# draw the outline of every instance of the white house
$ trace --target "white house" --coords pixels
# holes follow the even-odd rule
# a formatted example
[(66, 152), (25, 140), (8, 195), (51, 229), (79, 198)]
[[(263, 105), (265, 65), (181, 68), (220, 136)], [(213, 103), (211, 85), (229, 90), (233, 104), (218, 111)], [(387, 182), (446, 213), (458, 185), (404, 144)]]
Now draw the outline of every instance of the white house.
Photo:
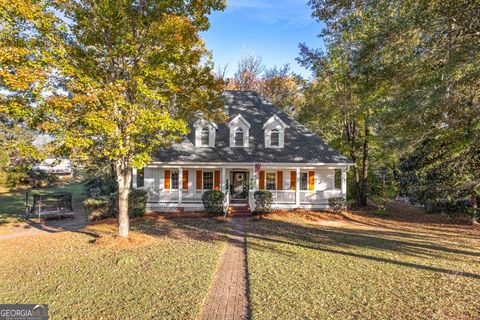
[[(273, 207), (287, 209), (299, 208), (320, 209), (328, 206), (328, 198), (335, 196), (346, 197), (346, 184), (347, 170), (352, 164), (349, 160), (321, 140), (303, 126), (273, 105), (261, 99), (255, 92), (245, 91), (227, 91), (223, 93), (224, 111), (228, 118), (227, 123), (214, 123), (200, 119), (191, 125), (191, 132), (183, 141), (168, 148), (162, 148), (154, 154), (152, 163), (144, 168), (144, 188), (149, 192), (148, 207), (155, 211), (183, 210), (191, 211), (204, 209), (201, 200), (204, 191), (214, 189), (220, 190), (226, 194), (226, 206), (232, 203), (247, 204), (254, 210), (253, 193), (257, 190), (270, 190), (273, 195)], [(134, 183), (136, 183), (136, 170), (134, 170)]]

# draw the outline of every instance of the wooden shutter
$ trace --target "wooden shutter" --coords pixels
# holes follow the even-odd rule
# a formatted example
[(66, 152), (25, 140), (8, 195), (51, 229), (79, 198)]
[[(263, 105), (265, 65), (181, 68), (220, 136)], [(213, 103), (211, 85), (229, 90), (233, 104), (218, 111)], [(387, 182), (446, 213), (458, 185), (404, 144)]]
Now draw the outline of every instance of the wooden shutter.
[(309, 171), (308, 174), (308, 190), (314, 190), (314, 171)]
[(198, 190), (202, 190), (203, 185), (202, 184), (202, 172), (201, 170), (197, 170), (196, 173), (196, 189)]
[(218, 170), (217, 169), (214, 173), (214, 189), (216, 190), (220, 190), (220, 171)]
[(164, 173), (164, 188), (168, 190), (171, 189), (171, 171), (169, 170), (165, 170)]
[(291, 171), (290, 174), (290, 190), (296, 190), (296, 171)]
[(265, 171), (260, 171), (259, 174), (259, 188), (260, 190), (264, 190), (265, 188)]
[(279, 190), (283, 190), (283, 171), (277, 171), (277, 189)]
[(188, 190), (188, 178), (189, 172), (188, 170), (184, 170), (183, 172), (182, 181), (182, 189), (187, 190)]

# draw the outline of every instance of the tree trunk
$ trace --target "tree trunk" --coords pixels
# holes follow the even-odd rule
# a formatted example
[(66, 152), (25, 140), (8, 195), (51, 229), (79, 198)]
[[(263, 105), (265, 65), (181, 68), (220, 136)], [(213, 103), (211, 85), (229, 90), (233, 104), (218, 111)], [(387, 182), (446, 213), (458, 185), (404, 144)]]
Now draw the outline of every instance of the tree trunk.
[(478, 225), (477, 216), (478, 205), (477, 202), (477, 195), (476, 191), (472, 191), (471, 196), (471, 200), (472, 218), (472, 224), (474, 225)]
[(118, 190), (118, 210), (119, 208), (118, 216), (119, 228), (118, 233), (119, 237), (127, 238), (129, 231), (128, 202), (128, 198), (132, 176), (132, 169), (127, 160), (117, 160), (115, 163), (115, 167), (117, 176)]
[(360, 182), (359, 171), (357, 163), (356, 134), (356, 120), (351, 120), (346, 116), (344, 124), (345, 130), (347, 136), (347, 140), (350, 146), (350, 155), (351, 159), (354, 164), (354, 183), (356, 198), (356, 206), (360, 206), (361, 201), (360, 192)]
[(362, 173), (362, 178), (361, 201), (361, 205), (366, 207), (367, 203), (367, 181), (368, 177), (369, 155), (369, 140), (370, 132), (368, 124), (368, 116), (366, 116), (365, 119), (365, 135), (363, 147)]

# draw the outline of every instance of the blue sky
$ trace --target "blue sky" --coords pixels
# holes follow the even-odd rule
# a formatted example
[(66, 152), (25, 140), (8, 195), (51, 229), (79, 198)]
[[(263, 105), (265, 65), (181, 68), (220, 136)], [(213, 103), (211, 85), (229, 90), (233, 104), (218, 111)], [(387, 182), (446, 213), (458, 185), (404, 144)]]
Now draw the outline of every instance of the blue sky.
[(236, 68), (238, 60), (243, 56), (250, 53), (262, 56), (264, 64), (269, 67), (275, 65), (279, 66), (289, 62), (293, 71), (307, 77), (311, 74), (294, 60), (299, 54), (298, 43), (305, 42), (309, 47), (318, 48), (323, 46), (322, 41), (317, 36), (320, 32), (322, 26), (311, 17), (311, 10), (306, 4), (307, 0), (227, 0), (227, 9), (222, 12), (215, 12), (210, 16), (211, 27), (208, 31), (203, 33), (202, 36), (207, 46), (213, 53), (214, 61), (216, 65), (224, 66), (228, 64), (227, 75), (232, 76)]

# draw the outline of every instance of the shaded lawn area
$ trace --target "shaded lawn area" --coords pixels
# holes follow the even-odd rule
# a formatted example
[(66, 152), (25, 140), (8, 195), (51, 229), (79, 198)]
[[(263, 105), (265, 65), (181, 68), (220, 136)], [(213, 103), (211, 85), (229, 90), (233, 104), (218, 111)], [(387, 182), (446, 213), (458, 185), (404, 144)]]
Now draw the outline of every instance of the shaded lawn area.
[(254, 222), (248, 236), (248, 265), (253, 319), (480, 319), (480, 232), (459, 226), (458, 230), (412, 225), (381, 228), (382, 220), (371, 224), (351, 223), (319, 223), (301, 219), (272, 215), (266, 219)]
[(74, 210), (82, 210), (83, 208), (82, 202), (85, 198), (83, 187), (83, 184), (78, 181), (74, 180), (66, 183), (61, 183), (55, 186), (22, 190), (17, 190), (0, 194), (0, 228), (8, 228), (25, 225), (21, 219), (21, 218), (25, 213), (25, 194), (28, 190), (29, 196), (29, 204), (31, 205), (33, 201), (32, 195), (53, 192), (72, 192), (72, 203)]
[(131, 236), (133, 244), (114, 241), (112, 237), (118, 229), (115, 222), (92, 225), (80, 231), (30, 236), (0, 241), (0, 302), (5, 303), (48, 303), (51, 318), (114, 319), (193, 319), (198, 316), (211, 284), (221, 256), (226, 246), (226, 238), (223, 232), (225, 224), (213, 219), (176, 219), (159, 221), (151, 217), (133, 220)]

